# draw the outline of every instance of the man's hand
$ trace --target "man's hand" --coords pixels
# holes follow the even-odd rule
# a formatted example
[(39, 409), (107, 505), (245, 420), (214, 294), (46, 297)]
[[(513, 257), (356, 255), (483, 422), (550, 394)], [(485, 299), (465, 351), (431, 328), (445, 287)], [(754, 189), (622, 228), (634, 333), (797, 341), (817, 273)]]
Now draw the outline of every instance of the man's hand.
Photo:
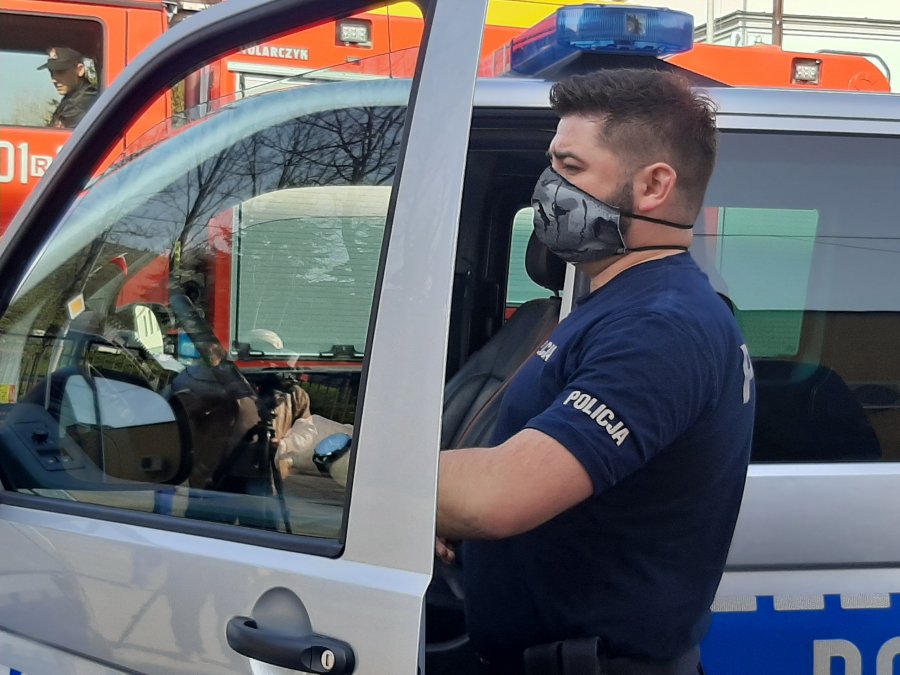
[(442, 537), (436, 537), (435, 544), (435, 554), (444, 562), (450, 564), (454, 563), (456, 560), (456, 542), (452, 542)]

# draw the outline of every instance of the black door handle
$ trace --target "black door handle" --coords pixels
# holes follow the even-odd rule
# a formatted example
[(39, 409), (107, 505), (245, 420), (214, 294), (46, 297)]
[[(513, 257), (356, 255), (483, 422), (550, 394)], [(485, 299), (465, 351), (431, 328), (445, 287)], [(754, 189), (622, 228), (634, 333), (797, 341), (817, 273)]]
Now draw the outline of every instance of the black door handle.
[(296, 670), (325, 675), (347, 675), (353, 672), (355, 665), (355, 658), (352, 648), (345, 642), (313, 633), (305, 635), (293, 635), (259, 628), (255, 620), (249, 617), (235, 616), (228, 621), (226, 629), (226, 639), (231, 648), (243, 655), (266, 663)]

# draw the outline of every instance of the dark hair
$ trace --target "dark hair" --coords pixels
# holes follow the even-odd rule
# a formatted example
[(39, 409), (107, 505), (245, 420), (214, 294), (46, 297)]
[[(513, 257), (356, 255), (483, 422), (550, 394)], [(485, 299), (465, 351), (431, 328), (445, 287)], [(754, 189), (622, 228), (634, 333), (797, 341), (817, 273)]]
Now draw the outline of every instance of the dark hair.
[(682, 192), (686, 207), (699, 211), (715, 162), (717, 139), (715, 124), (715, 107), (707, 96), (693, 90), (687, 79), (676, 73), (662, 70), (624, 69), (603, 70), (585, 75), (574, 75), (553, 84), (550, 95), (551, 107), (562, 117), (570, 115), (596, 116), (603, 121), (602, 139), (635, 168), (657, 161), (667, 161), (678, 174), (677, 188)]

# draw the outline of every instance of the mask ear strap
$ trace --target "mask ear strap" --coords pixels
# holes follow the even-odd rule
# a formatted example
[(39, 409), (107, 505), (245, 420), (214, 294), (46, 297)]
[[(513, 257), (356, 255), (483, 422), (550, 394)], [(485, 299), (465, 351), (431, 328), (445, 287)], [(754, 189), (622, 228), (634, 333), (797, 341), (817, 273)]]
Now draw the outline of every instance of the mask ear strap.
[(690, 225), (676, 223), (667, 220), (654, 218), (653, 217), (638, 215), (628, 212), (620, 211), (621, 214), (631, 218), (645, 221), (680, 229), (688, 230), (693, 228), (693, 224), (688, 224)]
[(660, 245), (656, 246), (645, 246), (625, 249), (623, 252), (625, 253), (641, 251), (656, 250), (674, 250), (689, 251), (688, 247), (684, 246), (674, 245)]
[[(684, 230), (692, 229), (693, 225), (678, 224), (671, 221), (633, 214), (623, 211), (622, 214), (629, 217)], [(656, 246), (645, 246), (633, 248), (625, 248), (624, 253), (631, 252), (654, 250), (672, 250), (689, 251), (688, 247), (679, 245), (658, 245)], [(622, 238), (623, 243), (624, 245), (624, 238)]]

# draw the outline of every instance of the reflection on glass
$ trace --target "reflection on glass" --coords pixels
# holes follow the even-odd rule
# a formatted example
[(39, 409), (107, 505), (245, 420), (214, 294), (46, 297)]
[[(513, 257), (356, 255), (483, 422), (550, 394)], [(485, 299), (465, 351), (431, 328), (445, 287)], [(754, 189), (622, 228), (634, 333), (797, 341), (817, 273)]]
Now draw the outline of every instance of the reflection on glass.
[[(183, 128), (109, 171), (82, 194), (0, 324), (0, 378), (10, 434), (0, 437), (0, 469), (10, 489), (198, 520), (329, 538), (340, 536), (362, 365), (392, 183), (397, 165), (410, 82), (385, 80), (323, 84), (275, 91), (243, 99)], [(28, 441), (36, 429), (42, 443)]]

